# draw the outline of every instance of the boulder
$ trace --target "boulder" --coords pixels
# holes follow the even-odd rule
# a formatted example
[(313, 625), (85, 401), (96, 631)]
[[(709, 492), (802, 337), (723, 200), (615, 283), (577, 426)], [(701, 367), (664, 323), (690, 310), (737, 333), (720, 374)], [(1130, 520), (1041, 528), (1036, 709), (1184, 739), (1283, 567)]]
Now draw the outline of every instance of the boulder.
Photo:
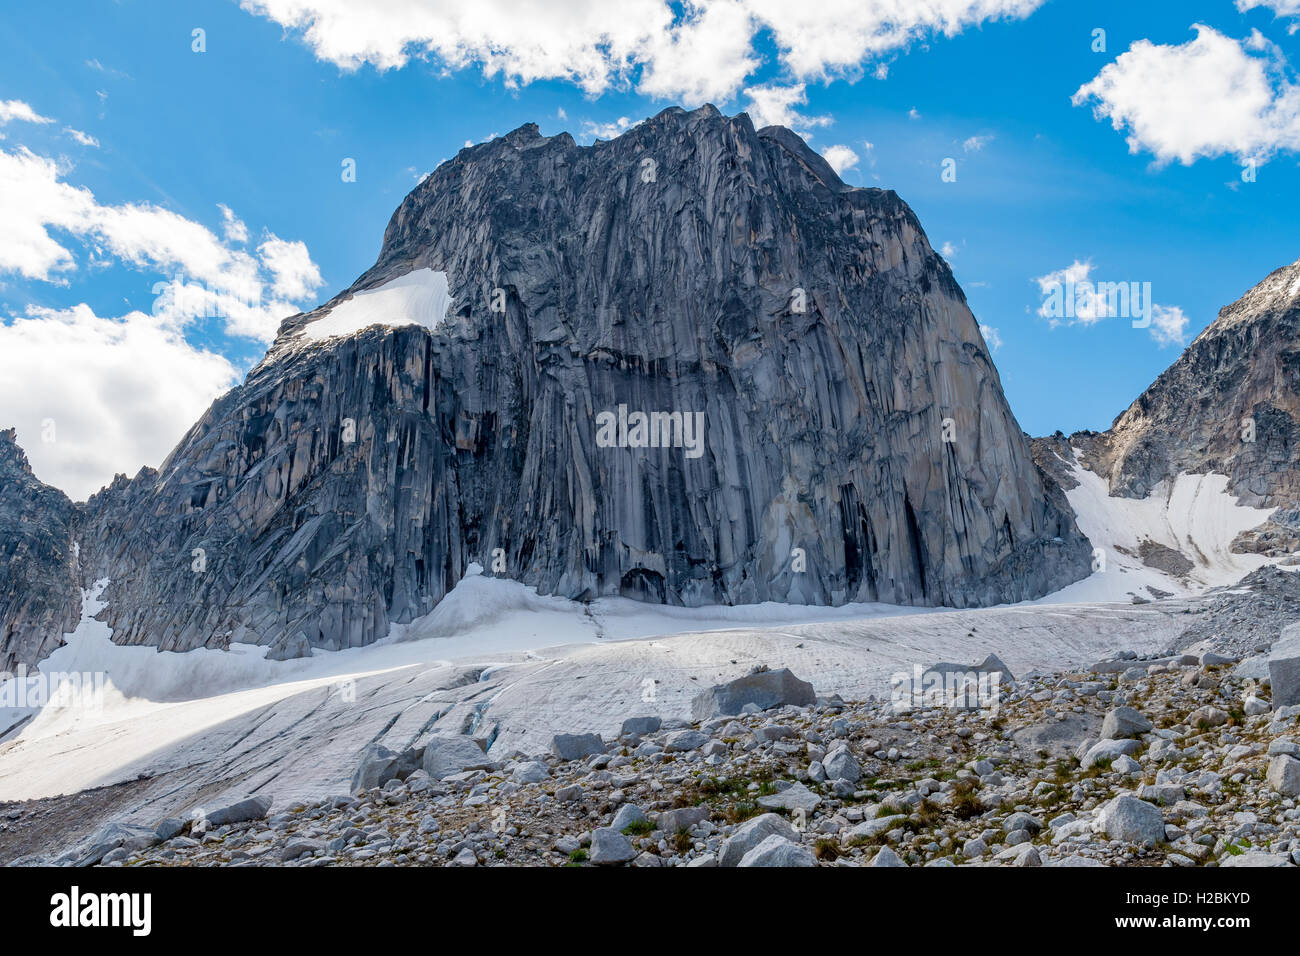
[(1121, 740), (1102, 740), (1089, 748), (1080, 761), (1081, 770), (1087, 770), (1094, 766), (1098, 761), (1108, 758), (1113, 761), (1122, 755), (1131, 756), (1140, 749), (1139, 741), (1131, 739)]
[(1300, 622), (1284, 628), (1279, 639), (1273, 646), (1269, 653), (1268, 664), (1272, 695), (1271, 699), (1274, 709), (1300, 704)]
[(469, 770), (486, 769), (494, 764), (487, 756), (474, 738), (464, 735), (432, 735), (426, 742), (422, 757), (421, 767), (433, 781), (439, 781), (448, 776)]
[(779, 835), (775, 834), (766, 837), (744, 855), (737, 867), (816, 867), (816, 859), (810, 850)]
[(1137, 737), (1152, 730), (1154, 725), (1135, 709), (1127, 706), (1115, 707), (1107, 712), (1103, 721), (1100, 735), (1102, 739), (1119, 739)]
[(858, 762), (846, 747), (840, 747), (827, 754), (822, 763), (823, 768), (829, 780), (845, 780), (856, 783), (861, 777), (861, 769)]
[(511, 773), (511, 780), (516, 783), (523, 784), (538, 783), (550, 777), (550, 771), (546, 764), (539, 761), (529, 761), (518, 764)]
[(687, 830), (709, 818), (709, 810), (704, 807), (687, 807), (660, 812), (656, 822), (657, 828), (667, 834), (671, 835), (683, 830)]
[(628, 862), (636, 857), (637, 852), (625, 835), (612, 828), (596, 828), (592, 832), (589, 858), (594, 865), (615, 865)]
[(625, 719), (621, 725), (620, 736), (632, 734), (642, 736), (657, 732), (661, 726), (661, 719), (657, 716), (639, 716)]
[(280, 862), (289, 862), (304, 856), (309, 856), (324, 848), (324, 844), (321, 840), (311, 839), (291, 839), (280, 852), (279, 856)]
[(723, 867), (737, 867), (747, 853), (768, 837), (775, 835), (795, 843), (799, 839), (798, 834), (785, 818), (776, 813), (767, 813), (751, 819), (738, 826), (732, 834), (722, 845), (718, 860), (719, 865)]
[(209, 828), (264, 819), (268, 813), (273, 801), (271, 795), (258, 795), (236, 800), (225, 799), (216, 803), (215, 808), (203, 808), (202, 813), (196, 811), (196, 815), (205, 819)]
[(1293, 865), (1286, 855), (1269, 853), (1262, 851), (1250, 851), (1237, 855), (1226, 854), (1219, 861), (1219, 866), (1231, 868), (1254, 867), (1292, 867)]
[(799, 811), (812, 812), (822, 801), (821, 797), (814, 793), (801, 783), (796, 783), (788, 788), (775, 794), (759, 797), (757, 803), (766, 809), (783, 809), (789, 811)]
[(705, 745), (710, 739), (708, 735), (696, 730), (680, 730), (667, 734), (664, 740), (664, 748), (669, 752), (687, 752), (695, 750)]
[(120, 848), (125, 848), (128, 852), (147, 848), (161, 842), (152, 828), (128, 823), (114, 822), (102, 827), (94, 833), (76, 857), (75, 865), (81, 867), (97, 865), (108, 854)]
[(1294, 797), (1300, 796), (1300, 760), (1288, 754), (1280, 753), (1273, 756), (1268, 764), (1267, 779), (1268, 785), (1275, 791), (1285, 796)]
[(895, 851), (888, 847), (882, 847), (868, 865), (870, 867), (908, 867), (907, 863), (901, 859)]
[(160, 821), (155, 828), (154, 834), (159, 842), (166, 842), (182, 834), (190, 822), (186, 819), (175, 817), (167, 817)]
[(553, 736), (551, 748), (553, 753), (561, 760), (569, 761), (604, 753), (606, 748), (602, 738), (599, 734), (590, 733), (588, 734), (558, 734)]
[(1108, 839), (1153, 846), (1165, 840), (1165, 826), (1162, 813), (1157, 807), (1131, 796), (1119, 795), (1100, 807), (1093, 823), (1094, 831), (1105, 835)]
[(1188, 718), (1188, 722), (1191, 727), (1197, 729), (1221, 726), (1228, 722), (1229, 716), (1226, 712), (1216, 707), (1207, 705), (1199, 708), (1191, 713)]
[(699, 694), (692, 700), (692, 717), (699, 722), (722, 715), (738, 715), (748, 704), (764, 710), (787, 705), (806, 707), (816, 703), (816, 694), (811, 684), (798, 678), (787, 668), (776, 670), (762, 670), (723, 684), (718, 684)]
[(409, 775), (409, 770), (402, 760), (402, 756), (381, 744), (373, 742), (363, 750), (351, 782), (351, 793), (356, 793), (383, 786), (391, 780)]
[(642, 808), (634, 804), (628, 803), (619, 807), (611, 821), (610, 828), (622, 833), (630, 825), (645, 822), (648, 818)]

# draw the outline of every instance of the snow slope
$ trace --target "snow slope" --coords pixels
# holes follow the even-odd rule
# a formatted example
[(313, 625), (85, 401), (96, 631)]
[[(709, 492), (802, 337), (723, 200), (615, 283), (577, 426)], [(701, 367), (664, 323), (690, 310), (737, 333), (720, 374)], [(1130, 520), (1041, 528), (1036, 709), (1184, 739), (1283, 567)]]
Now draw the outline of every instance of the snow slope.
[[(376, 738), (397, 749), (415, 744), (430, 732), (494, 732), (493, 754), (544, 750), (552, 733), (591, 731), (613, 734), (624, 716), (644, 712), (687, 717), (690, 698), (704, 686), (741, 675), (756, 663), (790, 667), (825, 693), (886, 696), (891, 675), (939, 660), (977, 660), (994, 651), (1017, 672), (1081, 665), (1120, 648), (1154, 652), (1170, 643), (1185, 626), (1180, 601), (1134, 606), (1130, 598), (1150, 586), (1179, 595), (1234, 581), (1266, 560), (1226, 549), (1235, 533), (1264, 521), (1272, 511), (1239, 507), (1226, 490), (1224, 476), (1184, 476), (1142, 502), (1108, 497), (1102, 478), (1076, 467), (1079, 486), (1069, 494), (1083, 530), (1106, 555), (1106, 569), (1051, 596), (1016, 606), (958, 611), (858, 604), (835, 608), (765, 604), (736, 607), (674, 608), (609, 597), (584, 606), (472, 569), (435, 610), (372, 646), (282, 662), (267, 661), (264, 648), (237, 644), (227, 652), (202, 650), (179, 654), (112, 644), (107, 626), (93, 619), (105, 581), (86, 594), (83, 619), (64, 647), (42, 663), (42, 671), (106, 673), (102, 707), (0, 714), (0, 800), (47, 796), (149, 776), (159, 779), (158, 794), (141, 799), (141, 815), (175, 812), (189, 795), (209, 791), (214, 781), (246, 790), (269, 786), (278, 798), (317, 796), (345, 789), (361, 746)], [(1177, 549), (1196, 563), (1184, 580), (1145, 566), (1135, 554), (1143, 538)], [(28, 722), (3, 736), (17, 718)]]
[[(1174, 482), (1161, 482), (1146, 499), (1110, 497), (1106, 480), (1075, 462), (1070, 463), (1078, 486), (1066, 493), (1080, 528), (1105, 558), (1093, 575), (1033, 603), (1048, 604), (1079, 602), (1128, 602), (1136, 595), (1148, 600), (1155, 598), (1149, 587), (1173, 595), (1195, 594), (1212, 587), (1229, 585), (1272, 560), (1256, 554), (1233, 554), (1228, 548), (1237, 534), (1266, 522), (1276, 509), (1245, 508), (1226, 490), (1228, 477), (1216, 474), (1180, 474)], [(1194, 564), (1184, 578), (1146, 565), (1137, 553), (1144, 539), (1178, 551)]]
[(312, 339), (349, 335), (374, 325), (397, 327), (415, 324), (433, 330), (443, 322), (451, 304), (447, 273), (423, 268), (393, 279), (373, 289), (360, 292), (331, 309), (326, 315), (304, 326), (301, 332)]

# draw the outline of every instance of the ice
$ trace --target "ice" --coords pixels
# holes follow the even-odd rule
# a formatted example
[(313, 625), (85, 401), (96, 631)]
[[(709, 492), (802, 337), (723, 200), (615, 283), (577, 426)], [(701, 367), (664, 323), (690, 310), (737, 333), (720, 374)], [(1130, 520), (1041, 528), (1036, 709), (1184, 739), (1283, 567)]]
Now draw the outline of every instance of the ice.
[(415, 324), (433, 331), (444, 321), (452, 300), (446, 273), (422, 267), (372, 289), (360, 292), (331, 309), (326, 315), (306, 325), (301, 332), (309, 338), (317, 340), (329, 337), (350, 335), (374, 325), (397, 327)]

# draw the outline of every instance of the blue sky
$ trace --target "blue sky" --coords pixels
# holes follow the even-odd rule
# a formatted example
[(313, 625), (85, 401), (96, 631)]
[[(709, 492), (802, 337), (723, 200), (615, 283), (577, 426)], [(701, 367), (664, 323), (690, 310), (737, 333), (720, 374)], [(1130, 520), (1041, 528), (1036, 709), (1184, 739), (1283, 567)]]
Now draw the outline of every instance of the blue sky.
[[(1298, 181), (1300, 0), (1229, 0), (1128, 3), (1075, 0), (931, 0), (944, 19), (928, 20), (900, 0), (869, 0), (783, 12), (770, 0), (719, 0), (700, 6), (629, 0), (640, 7), (612, 18), (609, 4), (374, 1), (361, 17), (333, 0), (123, 1), (12, 6), (0, 17), (0, 428), (14, 423), (39, 475), (81, 498), (117, 472), (157, 463), (208, 403), (259, 358), (279, 316), (327, 299), (373, 264), (388, 217), (420, 176), (470, 143), (536, 121), (547, 135), (568, 129), (581, 143), (670, 106), (714, 102), (722, 111), (789, 119), (842, 168), (847, 183), (896, 189), (947, 257), (988, 337), (1015, 415), (1030, 434), (1106, 427), (1218, 312), (1273, 269), (1300, 258)], [(1042, 316), (1043, 278), (1073, 267), (1080, 278), (1150, 283), (1165, 341), (1120, 315), (1054, 323)], [(231, 321), (230, 310), (158, 306), (159, 290), (179, 278), (217, 298), (253, 284), (260, 302)], [(343, 160), (356, 160), (356, 182), (342, 180)], [(944, 159), (956, 160), (956, 181), (942, 181)], [(485, 24), (456, 10), (489, 10)]]

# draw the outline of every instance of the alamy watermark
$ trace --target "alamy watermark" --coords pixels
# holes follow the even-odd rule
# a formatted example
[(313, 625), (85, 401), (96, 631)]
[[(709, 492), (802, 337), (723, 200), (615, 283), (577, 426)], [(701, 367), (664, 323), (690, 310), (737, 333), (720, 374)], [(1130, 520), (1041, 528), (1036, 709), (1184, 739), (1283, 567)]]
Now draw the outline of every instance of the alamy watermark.
[(682, 448), (687, 459), (699, 459), (704, 453), (705, 412), (629, 411), (627, 404), (620, 404), (616, 411), (601, 411), (596, 416), (596, 445), (602, 448)]
[(943, 668), (924, 668), (917, 663), (911, 672), (898, 672), (891, 676), (891, 701), (898, 711), (907, 711), (912, 709), (945, 708), (980, 712), (982, 717), (995, 718), (1000, 708), (1002, 671), (966, 670)]
[(1153, 317), (1152, 282), (1114, 282), (1067, 278), (1045, 288), (1044, 302), (1039, 314), (1050, 319), (1063, 319), (1090, 322), (1105, 317), (1132, 318), (1132, 328), (1149, 328)]
[(0, 672), (0, 708), (31, 709), (53, 708), (58, 709), (73, 709), (92, 714), (102, 713), (108, 676), (105, 672), (29, 672), (26, 665), (19, 664), (16, 673)]

